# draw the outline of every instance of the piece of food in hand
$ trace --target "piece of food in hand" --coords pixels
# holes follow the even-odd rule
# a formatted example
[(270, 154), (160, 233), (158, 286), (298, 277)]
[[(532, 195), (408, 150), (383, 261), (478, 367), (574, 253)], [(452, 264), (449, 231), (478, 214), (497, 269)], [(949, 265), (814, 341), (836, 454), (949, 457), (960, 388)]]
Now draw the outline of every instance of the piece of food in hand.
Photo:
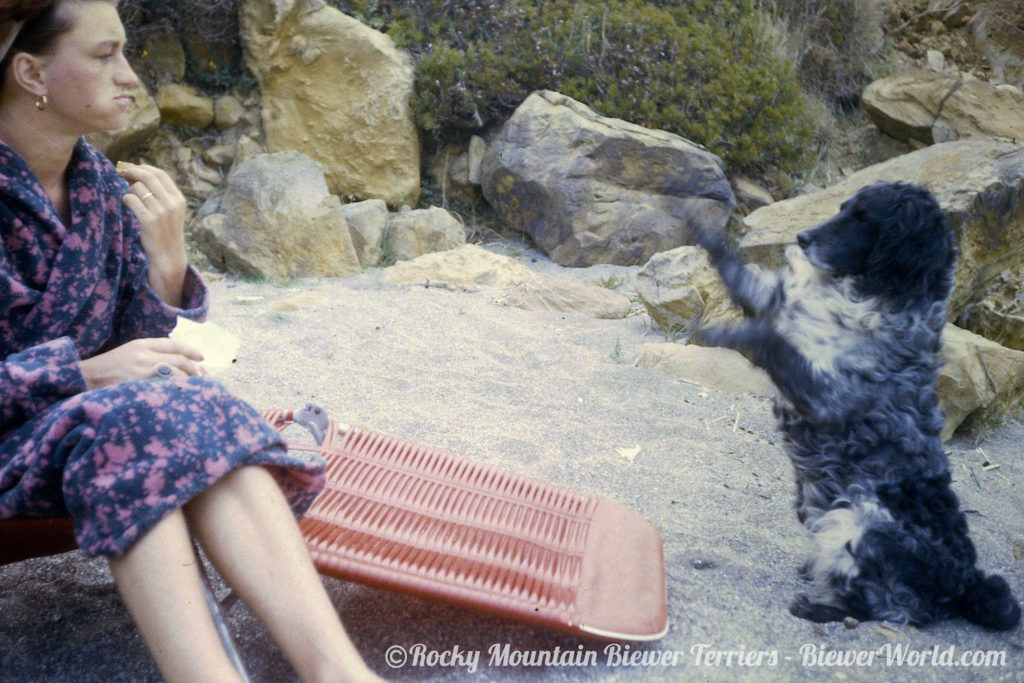
[(116, 166), (116, 171), (120, 174), (136, 165), (129, 162), (123, 161), (117, 161)]
[(240, 339), (220, 326), (214, 323), (198, 323), (188, 319), (179, 317), (175, 329), (168, 335), (171, 339), (188, 345), (198, 350), (203, 355), (204, 359), (201, 365), (209, 374), (225, 370), (235, 362), (240, 344)]

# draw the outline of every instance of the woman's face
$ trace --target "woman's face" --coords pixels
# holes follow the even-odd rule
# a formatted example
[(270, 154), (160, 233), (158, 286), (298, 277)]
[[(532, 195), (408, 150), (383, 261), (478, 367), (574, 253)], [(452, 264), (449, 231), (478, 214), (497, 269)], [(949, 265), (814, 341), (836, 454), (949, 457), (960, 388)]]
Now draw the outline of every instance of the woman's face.
[(48, 95), (47, 113), (55, 115), (60, 126), (73, 135), (115, 130), (127, 124), (134, 109), (134, 99), (131, 92), (138, 84), (137, 77), (124, 57), (125, 32), (114, 5), (100, 1), (66, 2), (61, 10), (71, 19), (73, 29), (58, 37), (54, 54), (43, 58), (43, 73)]

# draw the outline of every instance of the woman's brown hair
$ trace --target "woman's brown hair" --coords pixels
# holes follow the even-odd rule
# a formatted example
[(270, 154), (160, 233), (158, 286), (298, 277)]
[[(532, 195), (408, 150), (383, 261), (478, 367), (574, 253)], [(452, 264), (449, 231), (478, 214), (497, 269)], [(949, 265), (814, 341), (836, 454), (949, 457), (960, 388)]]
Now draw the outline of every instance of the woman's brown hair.
[[(0, 86), (2, 88), (10, 60), (16, 53), (23, 52), (34, 55), (45, 55), (53, 52), (57, 38), (73, 28), (70, 18), (59, 10), (65, 5), (76, 2), (86, 2), (91, 0), (0, 0), (0, 43), (6, 40), (12, 30), (17, 32), (6, 53), (0, 57)], [(117, 5), (117, 0), (93, 0), (113, 4)]]

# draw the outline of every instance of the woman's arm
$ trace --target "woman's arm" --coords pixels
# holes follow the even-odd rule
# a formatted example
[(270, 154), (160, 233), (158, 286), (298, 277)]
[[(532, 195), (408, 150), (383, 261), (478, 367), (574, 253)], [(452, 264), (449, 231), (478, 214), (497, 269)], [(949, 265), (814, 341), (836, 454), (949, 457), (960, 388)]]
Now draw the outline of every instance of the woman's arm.
[(182, 295), (188, 264), (185, 248), (184, 225), (187, 205), (184, 197), (167, 173), (152, 165), (118, 164), (118, 172), (130, 185), (130, 190), (124, 197), (124, 203), (137, 217), (142, 248), (149, 262), (148, 273), (148, 284), (164, 302), (171, 306), (180, 308), (183, 304)]
[(71, 338), (62, 337), (10, 355), (0, 363), (0, 433), (4, 432), (56, 402), (85, 391), (88, 387), (79, 365), (79, 357)]

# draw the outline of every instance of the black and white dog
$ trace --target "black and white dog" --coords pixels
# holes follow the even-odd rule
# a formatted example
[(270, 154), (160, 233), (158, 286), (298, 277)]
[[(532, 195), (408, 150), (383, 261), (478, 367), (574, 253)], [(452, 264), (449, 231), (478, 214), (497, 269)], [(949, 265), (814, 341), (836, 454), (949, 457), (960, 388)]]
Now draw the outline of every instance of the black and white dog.
[(748, 269), (720, 235), (697, 230), (693, 239), (704, 248), (745, 317), (741, 325), (708, 327), (697, 332), (697, 343), (737, 349), (768, 373), (780, 392), (775, 411), (797, 478), (796, 514), (811, 534), (813, 551), (804, 573), (813, 587), (789, 608), (794, 615), (818, 622), (841, 620), (849, 615), (861, 620), (883, 619), (920, 626), (958, 615), (995, 630), (1016, 627), (1021, 611), (1003, 577), (983, 574), (976, 566), (976, 553), (951, 483), (950, 467), (940, 436), (944, 420), (936, 395), (938, 357), (958, 247), (942, 210), (928, 191), (909, 184), (880, 184), (861, 189), (832, 219), (798, 235), (798, 245), (787, 250), (788, 268), (762, 275)]

